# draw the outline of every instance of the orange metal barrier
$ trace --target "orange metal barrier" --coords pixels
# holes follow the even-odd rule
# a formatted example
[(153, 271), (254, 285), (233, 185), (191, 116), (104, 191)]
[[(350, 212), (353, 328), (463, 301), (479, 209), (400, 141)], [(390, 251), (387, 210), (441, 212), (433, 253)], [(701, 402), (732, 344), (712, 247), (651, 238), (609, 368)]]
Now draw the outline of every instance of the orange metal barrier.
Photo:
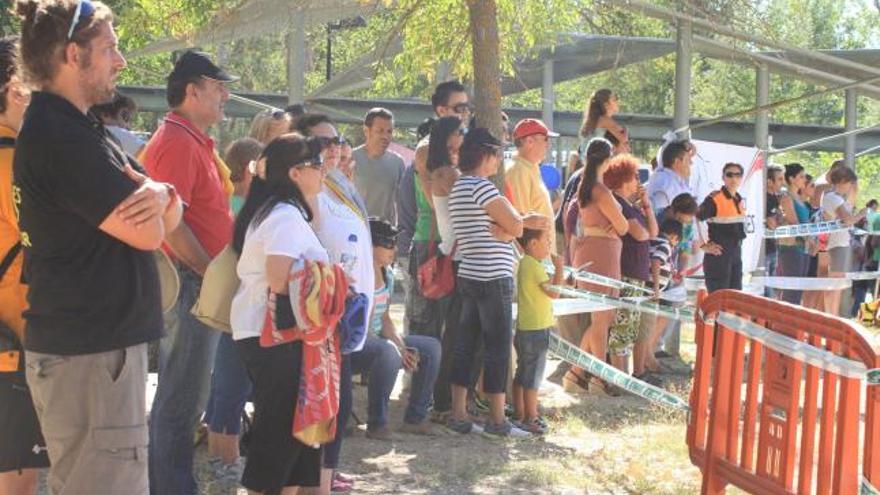
[(731, 330), (711, 321), (720, 310), (747, 319), (773, 331), (862, 363), (869, 369), (880, 367), (880, 351), (868, 334), (856, 324), (812, 310), (731, 290), (722, 290), (705, 297), (705, 291), (698, 295), (696, 322), (697, 353), (693, 387), (691, 393), (687, 440), (691, 461), (703, 471), (702, 495), (723, 494), (728, 484), (754, 494), (790, 494), (845, 495), (858, 493), (860, 454), (863, 476), (876, 487), (880, 481), (880, 385), (868, 386), (864, 411), (865, 428), (860, 437), (862, 397), (860, 379), (835, 375), (766, 348), (759, 342)]

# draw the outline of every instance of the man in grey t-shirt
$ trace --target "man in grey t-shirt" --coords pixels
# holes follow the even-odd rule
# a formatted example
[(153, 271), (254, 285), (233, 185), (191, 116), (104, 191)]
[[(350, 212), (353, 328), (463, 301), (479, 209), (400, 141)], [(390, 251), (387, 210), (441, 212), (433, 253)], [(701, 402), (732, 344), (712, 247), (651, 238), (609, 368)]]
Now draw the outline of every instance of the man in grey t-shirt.
[(364, 198), (369, 215), (383, 219), (396, 226), (397, 222), (396, 198), (405, 169), (405, 165), (402, 157), (388, 149), (392, 139), (394, 124), (392, 112), (383, 108), (373, 108), (367, 112), (364, 121), (365, 144), (352, 151), (355, 164), (354, 181), (359, 194)]

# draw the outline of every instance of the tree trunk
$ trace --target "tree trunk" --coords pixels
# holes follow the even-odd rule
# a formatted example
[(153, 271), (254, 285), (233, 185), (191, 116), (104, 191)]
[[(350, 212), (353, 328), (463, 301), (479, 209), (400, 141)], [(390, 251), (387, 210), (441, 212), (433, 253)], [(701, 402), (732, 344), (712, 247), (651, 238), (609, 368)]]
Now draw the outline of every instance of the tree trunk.
[[(502, 135), (501, 104), (501, 74), (499, 53), (500, 43), (498, 31), (496, 0), (467, 0), (469, 12), (469, 21), (473, 50), (474, 80), (474, 92), (476, 123), (478, 127), (488, 128), (499, 140)], [(498, 173), (494, 179), (497, 184), (503, 180), (503, 167), (500, 167)]]

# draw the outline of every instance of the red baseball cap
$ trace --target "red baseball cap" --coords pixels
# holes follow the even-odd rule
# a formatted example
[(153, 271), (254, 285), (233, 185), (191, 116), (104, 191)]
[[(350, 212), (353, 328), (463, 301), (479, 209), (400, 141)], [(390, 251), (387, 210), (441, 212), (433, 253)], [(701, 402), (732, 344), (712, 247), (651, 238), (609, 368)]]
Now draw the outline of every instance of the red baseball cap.
[(551, 131), (540, 119), (527, 118), (519, 121), (516, 125), (513, 132), (513, 139), (520, 139), (529, 136), (539, 134), (551, 137), (558, 137), (559, 134)]

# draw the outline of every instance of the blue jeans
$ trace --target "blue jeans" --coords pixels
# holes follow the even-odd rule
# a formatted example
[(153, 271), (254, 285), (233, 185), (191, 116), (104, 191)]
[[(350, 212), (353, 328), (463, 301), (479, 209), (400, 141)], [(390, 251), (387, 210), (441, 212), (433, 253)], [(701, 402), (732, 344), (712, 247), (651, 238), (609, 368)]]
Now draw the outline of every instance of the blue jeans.
[(176, 306), (165, 317), (166, 335), (160, 340), (159, 359), (159, 378), (150, 416), (149, 469), (151, 495), (196, 495), (197, 484), (193, 474), (194, 432), (207, 403), (210, 379), (220, 333), (197, 320), (189, 311), (198, 297), (202, 278), (186, 268), (179, 268), (180, 292)]
[[(372, 429), (387, 425), (389, 400), (399, 371), (402, 367), (402, 358), (394, 344), (385, 339), (369, 335), (362, 350), (351, 355), (353, 373), (369, 373), (368, 396), (368, 427)], [(441, 350), (439, 341), (433, 337), (419, 336), (408, 336), (403, 339), (406, 346), (418, 349), (419, 355), (418, 369), (414, 373), (407, 407), (404, 418), (405, 423), (418, 424), (426, 419), (434, 387), (439, 371)]]
[(517, 354), (517, 366), (514, 377), (514, 382), (525, 389), (536, 390), (540, 388), (546, 364), (546, 355), (549, 345), (550, 328), (542, 330), (517, 331), (514, 338), (514, 344)]
[(457, 277), (456, 288), (461, 298), (461, 312), (458, 338), (455, 343), (450, 380), (451, 383), (463, 387), (468, 387), (471, 383), (473, 358), (481, 338), (484, 351), (483, 364), (483, 390), (491, 394), (504, 393), (506, 389), (513, 328), (512, 312), (513, 278), (509, 277), (487, 281), (480, 281)]
[(252, 385), (246, 367), (232, 338), (231, 334), (223, 333), (220, 337), (214, 362), (214, 368), (211, 380), (209, 400), (205, 413), (205, 420), (211, 432), (226, 434), (239, 434), (241, 425), (241, 419), (245, 404), (250, 397), (252, 390)]

